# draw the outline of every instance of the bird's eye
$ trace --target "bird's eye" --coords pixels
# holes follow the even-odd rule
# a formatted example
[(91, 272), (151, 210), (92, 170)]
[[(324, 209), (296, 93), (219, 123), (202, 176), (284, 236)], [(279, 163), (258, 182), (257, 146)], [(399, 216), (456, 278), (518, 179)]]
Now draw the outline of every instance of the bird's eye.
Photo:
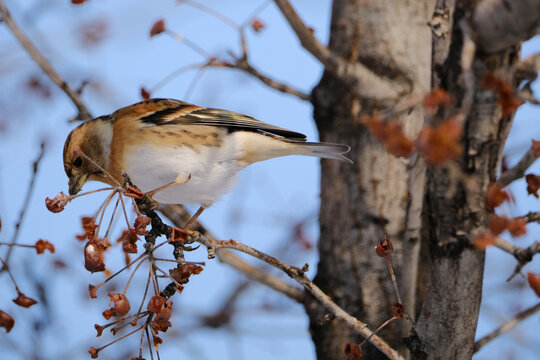
[(74, 161), (74, 166), (78, 168), (82, 166), (82, 159), (81, 157), (77, 157)]

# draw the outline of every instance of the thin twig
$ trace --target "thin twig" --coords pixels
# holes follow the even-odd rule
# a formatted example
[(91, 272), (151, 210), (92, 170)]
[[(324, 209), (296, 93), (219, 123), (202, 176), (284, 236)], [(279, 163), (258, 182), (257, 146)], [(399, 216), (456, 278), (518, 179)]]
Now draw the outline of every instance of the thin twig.
[(207, 239), (201, 235), (194, 239), (210, 249), (229, 248), (240, 251), (257, 258), (283, 271), (301, 285), (326, 307), (330, 312), (350, 326), (354, 330), (366, 338), (371, 337), (370, 342), (386, 355), (389, 359), (396, 359), (405, 360), (399, 353), (383, 340), (374, 334), (365, 324), (348, 313), (331, 300), (332, 299), (306, 277), (304, 273), (307, 271), (307, 265), (300, 269), (284, 263), (277, 259), (239, 242), (232, 240), (227, 241), (213, 240)]
[(514, 271), (511, 275), (507, 280), (508, 281), (512, 280), (521, 270), (527, 263), (531, 261), (534, 256), (540, 252), (540, 242), (536, 241), (530, 246), (526, 248), (521, 248), (511, 243), (506, 241), (499, 237), (495, 237), (494, 243), (493, 245), (502, 250), (514, 256), (518, 262)]
[(326, 69), (352, 88), (356, 92), (358, 96), (380, 101), (386, 101), (393, 100), (412, 90), (410, 84), (405, 81), (384, 79), (379, 76), (359, 62), (349, 62), (332, 51), (317, 40), (313, 35), (312, 31), (305, 25), (288, 0), (274, 0), (279, 9), (297, 36), (302, 46), (323, 64)]
[(510, 320), (506, 322), (496, 329), (490, 333), (478, 340), (474, 344), (474, 349), (473, 353), (477, 352), (485, 345), (499, 336), (511, 330), (521, 323), (524, 320), (539, 311), (540, 311), (540, 303), (537, 304), (517, 314)]
[[(40, 145), (40, 150), (38, 156), (32, 165), (33, 172), (20, 213), (18, 220), (15, 226), (15, 231), (11, 240), (11, 244), (16, 244), (22, 223), (31, 199), (40, 162), (44, 155), (45, 149), (45, 144), (43, 141)], [(9, 247), (9, 248), (5, 257), (5, 263), (0, 272), (7, 268), (13, 250), (13, 246)], [(2, 0), (0, 0), (0, 11), (2, 6)]]
[(503, 187), (507, 186), (514, 181), (523, 177), (526, 170), (539, 158), (535, 155), (533, 145), (523, 156), (518, 163), (512, 168), (504, 172), (497, 181), (497, 184)]
[(3, 21), (11, 31), (20, 43), (34, 60), (56, 85), (68, 96), (78, 109), (78, 114), (76, 119), (81, 120), (90, 120), (92, 117), (77, 91), (73, 90), (58, 74), (51, 65), (23, 32), (13, 19), (5, 4), (5, 0), (0, 0), (0, 12)]
[(521, 219), (528, 223), (535, 222), (540, 222), (540, 211), (536, 212), (529, 212), (528, 214), (521, 217), (519, 218)]

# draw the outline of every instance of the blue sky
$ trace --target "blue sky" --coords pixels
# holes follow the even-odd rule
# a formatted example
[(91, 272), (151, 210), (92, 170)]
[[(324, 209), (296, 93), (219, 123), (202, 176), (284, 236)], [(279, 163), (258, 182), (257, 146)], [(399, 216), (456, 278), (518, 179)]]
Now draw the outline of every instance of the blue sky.
[[(35, 278), (45, 282), (53, 297), (50, 315), (54, 322), (41, 340), (41, 354), (49, 358), (87, 359), (87, 347), (105, 343), (106, 339), (95, 339), (94, 323), (104, 324), (100, 314), (108, 306), (104, 290), (99, 300), (85, 301), (86, 284), (100, 282), (104, 275), (87, 273), (82, 266), (82, 245), (73, 238), (80, 232), (79, 217), (94, 213), (103, 195), (94, 195), (72, 202), (63, 213), (51, 214), (44, 208), (44, 198), (68, 189), (61, 159), (63, 141), (74, 125), (67, 122), (75, 113), (74, 106), (55, 88), (53, 100), (41, 100), (38, 95), (25, 94), (23, 86), (29, 76), (41, 73), (2, 25), (0, 31), (0, 74), (4, 86), (0, 104), (5, 110), (0, 119), (8, 129), (0, 135), (0, 215), (3, 225), (0, 241), (10, 241), (41, 139), (47, 139), (47, 152), (41, 163), (36, 186), (19, 238), (20, 243), (32, 243), (41, 238), (53, 241), (57, 254), (37, 257), (23, 250), (16, 249), (13, 270), (30, 297), (35, 286), (23, 279)], [(170, 73), (183, 66), (204, 60), (193, 50), (165, 35), (149, 39), (149, 29), (156, 20), (163, 18), (170, 29), (201, 45), (209, 53), (225, 58), (229, 49), (239, 54), (238, 33), (211, 16), (186, 5), (179, 6), (174, 0), (101, 2), (92, 1), (82, 6), (71, 6), (68, 1), (6, 1), (15, 17), (62, 76), (75, 87), (84, 79), (96, 83), (85, 88), (84, 98), (94, 115), (101, 115), (140, 100), (140, 86), (150, 88)], [(314, 350), (309, 337), (307, 320), (302, 307), (258, 285), (251, 286), (240, 300), (238, 320), (230, 331), (212, 330), (190, 330), (197, 326), (193, 314), (202, 314), (216, 308), (241, 279), (234, 271), (216, 261), (208, 261), (204, 272), (191, 280), (183, 294), (174, 298), (176, 311), (172, 331), (187, 333), (181, 340), (161, 347), (162, 358), (214, 358), (215, 353), (231, 359), (255, 358), (314, 359)], [(218, 237), (236, 239), (263, 251), (281, 256), (294, 265), (310, 264), (314, 276), (316, 257), (315, 251), (300, 251), (298, 246), (283, 246), (291, 242), (293, 225), (303, 221), (306, 236), (314, 242), (318, 235), (317, 216), (319, 201), (319, 168), (317, 158), (289, 157), (254, 165), (243, 171), (237, 187), (203, 215), (202, 220)], [(201, 105), (238, 111), (276, 125), (305, 133), (310, 140), (317, 140), (310, 104), (268, 88), (249, 76), (234, 70), (210, 69), (204, 73), (192, 92), (186, 96), (196, 72), (182, 74), (151, 95), (182, 99)], [(251, 62), (262, 72), (307, 92), (317, 83), (323, 68), (300, 46), (274, 5), (270, 4), (258, 17), (267, 26), (259, 33), (246, 31)], [(478, 330), (479, 335), (487, 333), (512, 314), (538, 301), (520, 279), (508, 284), (504, 281), (513, 268), (514, 260), (496, 249), (489, 249), (486, 267), (485, 298)], [(489, 345), (477, 355), (478, 360), (515, 354), (521, 359), (533, 358), (538, 352), (538, 316), (534, 316), (519, 329)], [(524, 106), (518, 113), (509, 141), (510, 161), (519, 158), (530, 138), (540, 139), (537, 106)], [(331, 4), (330, 0), (310, 1), (292, 2), (307, 24), (315, 29), (315, 35), (325, 43), (328, 37)], [(37, 344), (24, 337), (42, 310), (36, 307), (23, 311), (15, 308), (8, 295), (0, 297), (0, 308), (17, 315), (17, 323), (11, 335), (24, 350)], [(262, 2), (247, 6), (245, 1), (214, 1), (204, 2), (240, 23)], [(107, 23), (107, 38), (94, 46), (82, 46), (80, 40), (80, 27), (98, 21)], [(523, 182), (511, 185), (518, 204), (502, 210), (512, 215), (522, 215), (530, 209), (538, 209), (539, 201), (526, 196)], [(137, 342), (136, 338), (103, 352), (100, 359), (116, 358), (127, 349), (132, 349), (130, 356), (136, 356)], [(524, 246), (538, 238), (538, 225), (517, 243)], [(50, 265), (51, 259), (61, 259), (69, 264), (68, 270), (59, 271)], [(540, 47), (539, 41), (532, 41), (524, 47), (524, 55), (536, 52)], [(144, 279), (139, 277), (132, 287), (134, 300), (142, 291)], [(13, 291), (7, 277), (0, 277), (1, 293)], [(188, 255), (190, 260), (205, 261), (205, 252), (201, 250)], [(20, 350), (5, 346), (10, 359), (19, 359)], [(538, 261), (524, 270), (540, 272)], [(86, 189), (98, 188), (100, 184), (88, 184)], [(123, 225), (117, 220), (117, 232)]]

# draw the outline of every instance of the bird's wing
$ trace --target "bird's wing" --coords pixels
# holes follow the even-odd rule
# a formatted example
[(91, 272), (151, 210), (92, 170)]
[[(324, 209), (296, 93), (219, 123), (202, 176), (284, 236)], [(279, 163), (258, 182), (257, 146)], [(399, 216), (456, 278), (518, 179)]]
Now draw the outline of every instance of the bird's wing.
[(141, 113), (140, 121), (147, 126), (176, 125), (200, 125), (217, 126), (226, 128), (230, 131), (236, 131), (241, 130), (268, 133), (281, 136), (287, 139), (301, 141), (305, 141), (306, 136), (303, 134), (272, 125), (255, 119), (249, 116), (234, 112), (218, 109), (201, 107), (181, 101), (168, 99), (153, 99), (133, 105), (135, 106), (145, 106), (152, 111), (145, 113)]

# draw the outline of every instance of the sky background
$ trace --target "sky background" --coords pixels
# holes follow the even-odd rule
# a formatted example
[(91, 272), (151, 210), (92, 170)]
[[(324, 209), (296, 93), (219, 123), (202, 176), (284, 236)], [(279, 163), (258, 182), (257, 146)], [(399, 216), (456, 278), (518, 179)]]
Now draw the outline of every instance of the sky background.
[[(35, 187), (19, 236), (19, 243), (32, 243), (41, 238), (51, 241), (56, 247), (56, 254), (37, 256), (30, 250), (16, 249), (11, 264), (13, 273), (28, 296), (38, 299), (40, 290), (49, 295), (49, 301), (23, 311), (11, 302), (15, 295), (8, 277), (0, 276), (0, 308), (16, 317), (16, 325), (8, 336), (2, 335), (0, 347), (8, 359), (26, 359), (37, 353), (43, 359), (88, 359), (87, 347), (102, 345), (113, 338), (108, 334), (96, 339), (93, 323), (105, 324), (100, 314), (109, 305), (103, 289), (98, 300), (87, 301), (87, 284), (101, 282), (103, 274), (89, 274), (83, 267), (82, 244), (74, 239), (80, 232), (80, 217), (93, 214), (105, 196), (98, 194), (78, 199), (57, 215), (47, 212), (43, 200), (68, 189), (62, 162), (62, 149), (65, 138), (75, 125), (67, 121), (75, 115), (75, 109), (68, 99), (48, 81), (4, 26), (0, 26), (0, 193), (1, 243), (11, 240), (32, 172), (31, 165), (38, 153), (40, 141), (46, 140), (46, 153), (40, 164)], [(171, 0), (139, 1), (91, 1), (81, 6), (72, 6), (68, 0), (6, 1), (15, 19), (62, 76), (74, 87), (89, 79), (83, 97), (94, 116), (105, 114), (140, 100), (140, 87), (150, 89), (179, 68), (206, 60), (192, 49), (164, 34), (149, 39), (149, 30), (156, 20), (163, 18), (168, 28), (195, 42), (211, 55), (228, 59), (228, 50), (240, 54), (238, 32), (199, 9)], [(163, 337), (164, 343), (160, 348), (161, 359), (208, 359), (218, 357), (225, 359), (315, 359), (314, 349), (308, 331), (308, 321), (301, 306), (257, 284), (251, 285), (241, 295), (235, 320), (229, 328), (217, 330), (200, 329), (200, 317), (218, 308), (243, 279), (227, 266), (206, 259), (206, 252), (201, 249), (187, 255), (188, 260), (206, 262), (205, 270), (190, 281), (182, 295), (174, 297), (173, 327)], [(317, 260), (315, 251), (303, 248), (298, 242), (297, 229), (315, 246), (318, 237), (319, 167), (317, 158), (288, 157), (257, 164), (242, 171), (238, 186), (202, 215), (201, 221), (219, 238), (238, 240), (297, 266), (310, 263), (310, 277), (314, 277)], [(208, 69), (193, 87), (196, 71), (182, 73), (155, 92), (151, 96), (176, 98), (202, 105), (241, 112), (270, 123), (304, 133), (313, 141), (317, 140), (310, 103), (268, 88), (250, 76), (234, 70)], [(258, 34), (248, 27), (246, 32), (251, 63), (262, 72), (308, 93), (322, 75), (322, 67), (301, 47), (275, 6), (271, 3), (257, 16), (266, 27)], [(495, 249), (488, 249), (483, 301), (478, 328), (478, 336), (486, 334), (517, 312), (534, 304), (538, 299), (519, 276), (509, 283), (505, 281), (516, 265), (511, 257)], [(476, 355), (476, 359), (506, 358), (535, 359), (540, 352), (539, 316), (535, 315), (523, 323), (519, 328), (488, 345)], [(507, 146), (508, 161), (512, 166), (527, 149), (532, 138), (540, 140), (539, 108), (525, 104), (518, 111)], [(306, 23), (315, 29), (315, 35), (326, 44), (328, 38), (331, 4), (329, 0), (295, 0), (293, 4)], [(241, 24), (263, 1), (211, 1), (203, 2)], [(515, 216), (539, 209), (540, 202), (526, 194), (524, 181), (510, 185), (517, 203), (502, 208), (501, 212)], [(100, 352), (100, 359), (130, 358), (138, 353), (138, 336)], [(143, 269), (128, 292), (133, 308), (137, 307), (143, 291), (145, 278)], [(538, 239), (539, 226), (534, 223), (517, 244), (523, 247)], [(534, 39), (523, 46), (523, 56), (539, 51), (540, 40)], [(111, 269), (118, 269), (123, 261), (117, 251), (106, 260)], [(100, 40), (92, 44), (83, 40), (89, 26)], [(31, 78), (37, 79), (44, 89), (30, 91), (28, 84)], [(526, 266), (523, 272), (540, 272), (537, 262)], [(116, 239), (124, 224), (117, 220), (112, 239)], [(66, 268), (54, 267), (54, 260), (65, 262)], [(540, 166), (537, 162), (529, 172), (540, 173)], [(95, 183), (84, 186), (86, 190), (102, 187)], [(29, 336), (38, 329), (42, 337)]]

